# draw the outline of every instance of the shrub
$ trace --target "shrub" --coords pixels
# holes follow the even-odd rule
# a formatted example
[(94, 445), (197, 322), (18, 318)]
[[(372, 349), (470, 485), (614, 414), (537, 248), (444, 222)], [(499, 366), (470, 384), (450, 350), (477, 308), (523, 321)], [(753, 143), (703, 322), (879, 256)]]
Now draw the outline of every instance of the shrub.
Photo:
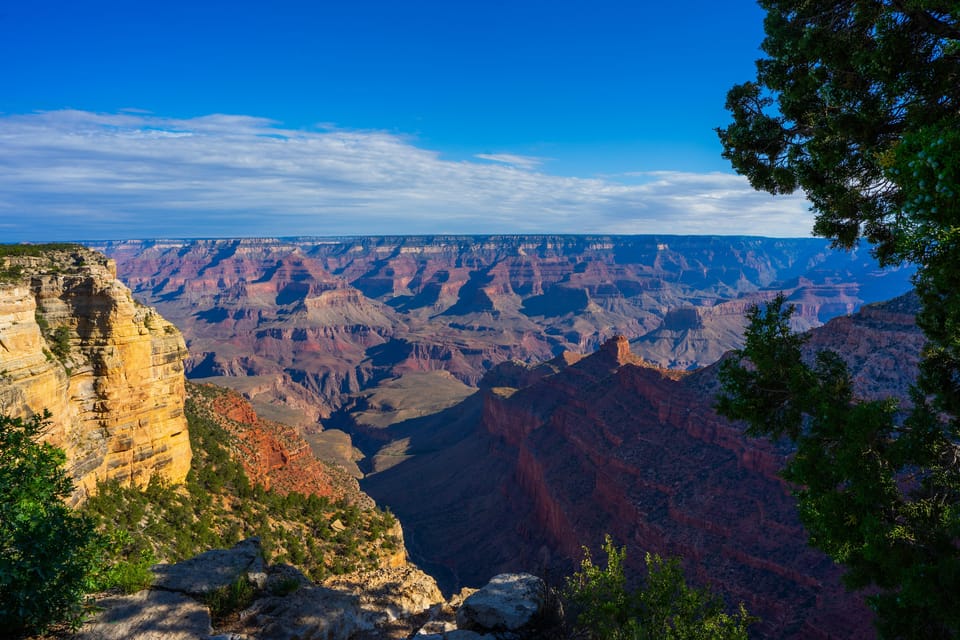
[(580, 570), (567, 580), (567, 595), (577, 614), (575, 625), (593, 639), (608, 640), (747, 640), (747, 628), (753, 621), (741, 603), (737, 613), (731, 616), (725, 612), (722, 599), (709, 591), (690, 587), (686, 584), (678, 559), (665, 560), (654, 554), (646, 553), (647, 580), (643, 587), (632, 591), (627, 589), (623, 563), (626, 556), (625, 548), (616, 548), (608, 534), (602, 548), (607, 556), (606, 568), (595, 565), (587, 548)]
[(250, 605), (256, 594), (256, 589), (247, 579), (244, 575), (240, 575), (230, 584), (203, 595), (203, 602), (209, 607), (211, 616), (216, 624), (232, 614), (240, 611)]
[(71, 346), (70, 341), (70, 330), (65, 326), (60, 326), (53, 332), (51, 344), (51, 351), (62, 361), (69, 355)]
[(73, 486), (63, 467), (66, 454), (47, 443), (37, 443), (36, 439), (48, 425), (49, 412), (26, 419), (0, 415), (0, 626), (14, 636), (41, 632), (53, 625), (63, 623), (78, 626), (83, 612), (84, 589), (93, 570), (98, 556), (99, 540), (91, 520), (72, 511), (63, 501), (71, 494)]

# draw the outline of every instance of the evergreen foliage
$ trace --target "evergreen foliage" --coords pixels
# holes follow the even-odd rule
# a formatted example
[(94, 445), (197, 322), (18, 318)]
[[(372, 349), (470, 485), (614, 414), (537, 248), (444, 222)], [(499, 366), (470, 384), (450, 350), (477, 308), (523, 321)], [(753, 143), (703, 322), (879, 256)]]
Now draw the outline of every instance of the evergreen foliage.
[(848, 248), (864, 237), (885, 265), (911, 261), (917, 265), (915, 283), (922, 306), (917, 321), (928, 339), (909, 415), (900, 415), (894, 402), (861, 402), (854, 398), (849, 374), (839, 356), (823, 353), (811, 365), (801, 361), (798, 339), (785, 326), (791, 312), (782, 299), (751, 312), (745, 347), (722, 370), (725, 395), (718, 408), (729, 417), (747, 420), (752, 433), (789, 438), (798, 448), (784, 475), (796, 484), (801, 516), (815, 545), (849, 568), (845, 581), (853, 589), (868, 589), (882, 635), (889, 638), (957, 638), (960, 632), (960, 312), (960, 5), (951, 0), (760, 0), (767, 13), (763, 49), (767, 56), (757, 62), (757, 80), (732, 88), (726, 101), (734, 122), (718, 131), (727, 157), (755, 188), (779, 194), (803, 189), (817, 214), (814, 232)]
[[(145, 490), (122, 486), (115, 482), (103, 483), (82, 509), (99, 520), (104, 531), (114, 532), (99, 587), (135, 590), (144, 586), (135, 579), (143, 573), (138, 569), (156, 561), (177, 562), (212, 548), (228, 547), (248, 537), (259, 536), (268, 561), (293, 563), (314, 580), (376, 566), (380, 553), (399, 549), (399, 541), (388, 532), (397, 522), (391, 513), (374, 508), (368, 510), (349, 502), (293, 492), (283, 495), (252, 484), (228, 446), (232, 436), (208, 416), (194, 400), (188, 399), (185, 407), (194, 457), (185, 486), (169, 486), (154, 478)], [(196, 393), (217, 393), (200, 387), (192, 387)]]
[(63, 502), (71, 494), (73, 486), (63, 467), (65, 456), (62, 450), (36, 441), (48, 424), (49, 413), (24, 419), (0, 415), (0, 628), (14, 636), (41, 632), (59, 623), (78, 624), (83, 612), (84, 594), (99, 555), (99, 542), (91, 519), (77, 514)]
[(624, 570), (625, 548), (617, 548), (608, 534), (602, 548), (608, 559), (605, 568), (594, 563), (589, 550), (585, 548), (580, 570), (567, 580), (567, 596), (578, 612), (576, 626), (596, 640), (746, 640), (748, 627), (753, 620), (741, 604), (737, 613), (732, 616), (724, 612), (723, 600), (709, 591), (691, 588), (686, 583), (678, 559), (665, 560), (654, 554), (646, 553), (647, 580), (643, 588), (629, 590)]

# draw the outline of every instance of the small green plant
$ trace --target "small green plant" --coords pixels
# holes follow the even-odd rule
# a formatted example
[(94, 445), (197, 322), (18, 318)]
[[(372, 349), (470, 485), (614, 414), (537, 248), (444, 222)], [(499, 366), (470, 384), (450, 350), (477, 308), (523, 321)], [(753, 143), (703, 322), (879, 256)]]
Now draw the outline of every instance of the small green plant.
[(275, 596), (282, 597), (297, 591), (302, 586), (300, 581), (293, 577), (288, 577), (272, 585), (270, 589), (270, 593)]
[(101, 538), (100, 563), (87, 589), (91, 591), (119, 591), (123, 593), (134, 593), (148, 587), (154, 578), (150, 568), (157, 560), (151, 549), (135, 541), (128, 530), (114, 528), (105, 533)]
[(251, 604), (256, 594), (256, 589), (247, 579), (245, 575), (240, 575), (230, 584), (203, 595), (203, 602), (209, 607), (211, 617), (216, 624), (229, 616), (242, 610)]
[(56, 357), (62, 361), (66, 359), (70, 352), (71, 348), (71, 333), (68, 327), (64, 326), (59, 326), (53, 332), (51, 340), (51, 350)]
[(40, 329), (43, 334), (47, 334), (49, 331), (49, 324), (46, 319), (41, 308), (38, 306), (35, 312), (35, 320)]
[(625, 548), (617, 548), (608, 534), (602, 548), (607, 557), (606, 568), (593, 563), (589, 550), (585, 548), (580, 570), (567, 580), (566, 595), (577, 614), (575, 626), (590, 638), (598, 640), (747, 640), (747, 628), (754, 620), (746, 611), (741, 602), (737, 614), (727, 615), (721, 598), (707, 590), (691, 588), (686, 583), (678, 559), (665, 560), (654, 554), (646, 553), (647, 581), (642, 588), (629, 591), (624, 570)]

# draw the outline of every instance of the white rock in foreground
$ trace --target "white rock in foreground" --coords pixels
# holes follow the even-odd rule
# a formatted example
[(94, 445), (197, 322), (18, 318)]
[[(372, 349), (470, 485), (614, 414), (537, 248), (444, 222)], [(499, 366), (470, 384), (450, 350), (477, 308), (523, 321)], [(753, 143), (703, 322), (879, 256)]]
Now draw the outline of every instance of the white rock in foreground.
[(533, 575), (525, 573), (497, 575), (485, 586), (468, 597), (457, 612), (457, 625), (460, 630), (491, 631), (516, 631), (532, 622), (543, 606), (546, 589), (544, 581)]

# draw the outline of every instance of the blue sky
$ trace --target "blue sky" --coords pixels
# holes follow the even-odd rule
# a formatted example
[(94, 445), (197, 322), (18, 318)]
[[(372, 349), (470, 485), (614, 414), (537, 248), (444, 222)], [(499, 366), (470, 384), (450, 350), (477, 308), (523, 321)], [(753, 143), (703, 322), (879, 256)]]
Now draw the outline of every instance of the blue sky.
[(762, 35), (762, 13), (752, 1), (710, 2), (563, 1), (221, 2), (31, 2), (4, 2), (0, 16), (0, 240), (263, 235), (319, 235), (399, 233), (744, 233), (784, 236), (808, 235), (812, 221), (800, 197), (777, 198), (754, 193), (723, 161), (713, 128), (728, 121), (722, 105), (728, 86), (751, 78)]

